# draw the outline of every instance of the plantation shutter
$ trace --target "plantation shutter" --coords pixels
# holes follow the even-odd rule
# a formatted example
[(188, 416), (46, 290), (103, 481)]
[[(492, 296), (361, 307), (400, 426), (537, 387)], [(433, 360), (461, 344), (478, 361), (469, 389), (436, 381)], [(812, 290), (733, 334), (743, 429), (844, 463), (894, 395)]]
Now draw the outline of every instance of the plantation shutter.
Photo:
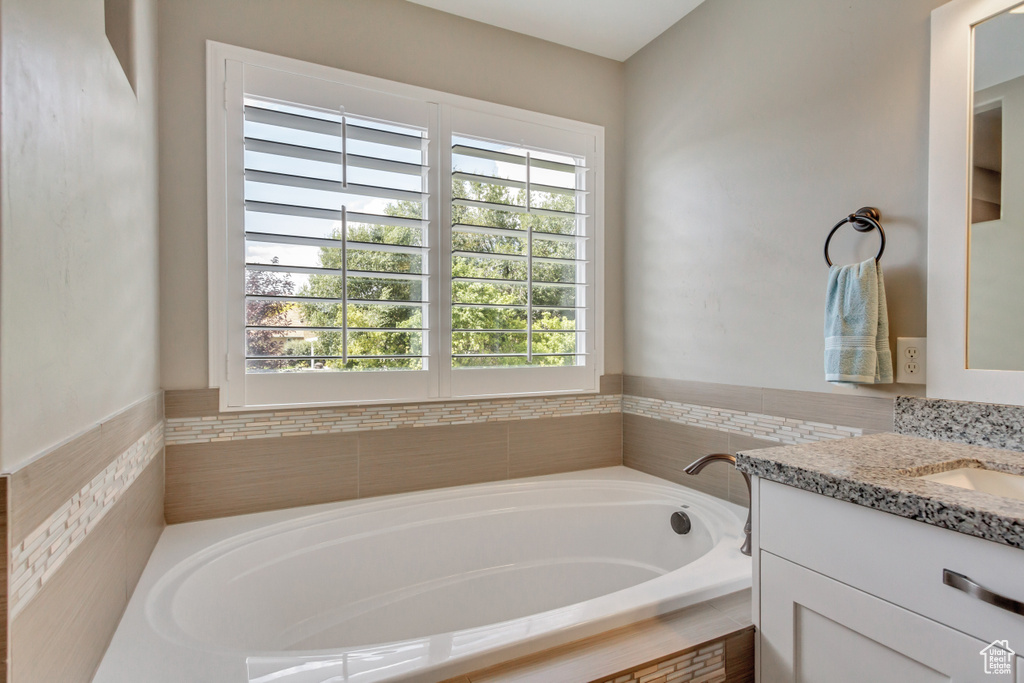
[(347, 390), (321, 390), (325, 401), (359, 397), (386, 398), (428, 397), (436, 393), (436, 380), (430, 379), (431, 322), (431, 258), (429, 244), (431, 113), (424, 104), (353, 88), (246, 66), (238, 116), (241, 136), (242, 194), (241, 238), (236, 246), (244, 251), (244, 367), (247, 405), (267, 390), (267, 402), (278, 403), (282, 385), (297, 385), (297, 391), (308, 392), (320, 375), (346, 375)]
[[(584, 386), (593, 379), (593, 334), (588, 325), (594, 325), (594, 253), (592, 216), (587, 212), (592, 176), (586, 158), (594, 153), (593, 138), (473, 112), (455, 112), (450, 143), (451, 231), (451, 360), (453, 393), (484, 394), (491, 387), (518, 384), (510, 375), (523, 374), (522, 385), (560, 392)], [(531, 369), (542, 372), (516, 372)]]

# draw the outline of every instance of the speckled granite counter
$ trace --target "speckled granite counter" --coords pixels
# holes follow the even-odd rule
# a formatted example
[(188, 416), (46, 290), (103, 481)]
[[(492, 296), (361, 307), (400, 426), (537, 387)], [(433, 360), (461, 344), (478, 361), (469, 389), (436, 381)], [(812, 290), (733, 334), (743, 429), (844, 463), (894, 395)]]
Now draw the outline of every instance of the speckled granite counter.
[(1024, 549), (1024, 502), (920, 479), (916, 477), (972, 465), (1024, 475), (1024, 453), (958, 444), (899, 434), (877, 434), (868, 436), (739, 452), (737, 456), (737, 468), (751, 475), (993, 541)]

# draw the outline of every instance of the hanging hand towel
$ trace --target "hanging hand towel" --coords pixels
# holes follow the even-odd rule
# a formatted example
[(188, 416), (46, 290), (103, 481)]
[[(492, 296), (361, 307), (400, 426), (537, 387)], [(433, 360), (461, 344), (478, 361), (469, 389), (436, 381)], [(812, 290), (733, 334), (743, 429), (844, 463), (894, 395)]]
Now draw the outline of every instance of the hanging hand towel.
[(861, 263), (847, 266), (834, 266), (830, 267), (825, 314), (825, 375), (828, 382), (870, 384), (893, 383), (892, 362), (888, 339), (888, 323), (884, 285), (880, 267), (873, 258)]

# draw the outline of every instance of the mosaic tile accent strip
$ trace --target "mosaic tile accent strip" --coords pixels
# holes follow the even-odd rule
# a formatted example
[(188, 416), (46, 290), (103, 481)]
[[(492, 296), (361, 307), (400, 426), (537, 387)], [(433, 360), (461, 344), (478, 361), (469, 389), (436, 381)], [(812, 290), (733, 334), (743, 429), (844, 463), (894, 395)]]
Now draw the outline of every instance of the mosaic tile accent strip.
[(1016, 406), (909, 397), (897, 397), (895, 404), (895, 433), (958, 443), (1024, 451), (1024, 406)]
[(167, 419), (165, 436), (167, 445), (191, 444), (237, 440), (380, 430), (399, 428), (494, 422), (613, 413), (621, 412), (621, 395), (594, 395), (487, 400), (468, 402), (431, 403), (342, 407), (296, 411), (237, 413), (214, 416)]
[(631, 672), (604, 679), (599, 683), (721, 683), (727, 680), (725, 657), (725, 641), (719, 641), (681, 655), (677, 655), (667, 659)]
[(624, 395), (622, 405), (622, 412), (681, 424), (754, 437), (791, 445), (857, 436), (861, 436), (864, 431), (860, 428), (805, 421), (757, 413), (710, 407), (636, 396)]
[(164, 447), (164, 424), (160, 422), (114, 460), (11, 551), (10, 618), (14, 618), (25, 608), (71, 554), (120, 499), (145, 468)]

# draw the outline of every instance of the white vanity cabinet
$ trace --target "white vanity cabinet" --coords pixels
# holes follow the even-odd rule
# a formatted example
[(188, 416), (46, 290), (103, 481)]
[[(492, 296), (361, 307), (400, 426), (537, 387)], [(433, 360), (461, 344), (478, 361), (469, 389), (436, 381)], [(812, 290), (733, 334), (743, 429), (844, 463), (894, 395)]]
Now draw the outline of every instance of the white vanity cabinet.
[(1024, 602), (1024, 551), (1001, 544), (754, 477), (755, 622), (758, 627), (758, 680), (764, 683), (930, 683), (934, 681), (1024, 683), (1024, 659), (1016, 655), (1015, 675), (987, 675), (983, 650), (995, 640), (1006, 640), (1013, 651), (1024, 654), (1024, 617), (975, 598), (942, 582), (944, 569), (962, 574), (995, 593)]

